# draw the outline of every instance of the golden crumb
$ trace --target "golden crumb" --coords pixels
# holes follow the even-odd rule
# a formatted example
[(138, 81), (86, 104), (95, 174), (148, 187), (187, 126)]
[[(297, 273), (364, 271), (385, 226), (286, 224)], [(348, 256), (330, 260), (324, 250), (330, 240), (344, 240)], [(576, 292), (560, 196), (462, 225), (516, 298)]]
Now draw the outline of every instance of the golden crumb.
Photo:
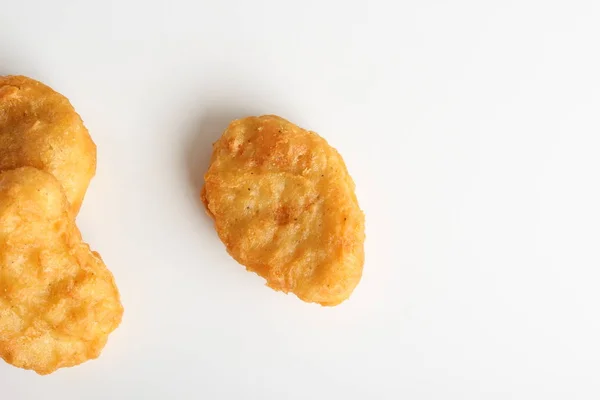
[(364, 260), (364, 217), (355, 195), (355, 186), (339, 153), (317, 134), (303, 129), (278, 116), (260, 116), (233, 121), (214, 146), (210, 166), (205, 176), (205, 183), (201, 196), (209, 214), (214, 219), (217, 233), (234, 259), (266, 279), (267, 285), (276, 290), (295, 293), (302, 300), (328, 306), (338, 305), (349, 297), (361, 278)]
[(6, 362), (21, 368), (33, 370), (40, 374), (48, 374), (60, 368), (73, 366), (98, 357), (107, 340), (108, 336), (120, 323), (123, 312), (117, 288), (112, 275), (96, 252), (91, 251), (87, 244), (83, 242), (79, 231), (74, 222), (67, 199), (59, 182), (49, 173), (29, 167), (0, 172), (0, 355)]
[(2, 76), (0, 80), (0, 170), (6, 170), (24, 166), (29, 166), (44, 170), (55, 176), (61, 184), (71, 205), (72, 212), (76, 215), (80, 208), (85, 194), (90, 182), (96, 171), (96, 147), (81, 119), (67, 98), (40, 82), (23, 76)]

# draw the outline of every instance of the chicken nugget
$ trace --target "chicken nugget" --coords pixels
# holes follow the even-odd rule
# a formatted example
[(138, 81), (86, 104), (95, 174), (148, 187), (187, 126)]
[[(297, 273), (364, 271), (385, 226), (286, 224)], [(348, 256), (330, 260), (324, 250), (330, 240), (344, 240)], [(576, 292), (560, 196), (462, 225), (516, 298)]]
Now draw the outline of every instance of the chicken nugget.
[(0, 356), (8, 363), (21, 368), (33, 370), (42, 375), (51, 373), (60, 368), (74, 366), (98, 357), (107, 340), (108, 336), (120, 323), (123, 311), (118, 291), (112, 275), (104, 264), (100, 256), (84, 242), (69, 210), (69, 205), (61, 185), (50, 173), (30, 167), (21, 168), (0, 172)]
[(355, 186), (339, 153), (317, 134), (303, 129), (278, 116), (260, 116), (233, 121), (213, 147), (213, 152), (201, 196), (209, 215), (214, 219), (216, 231), (232, 257), (247, 268), (265, 278), (269, 287), (279, 291), (292, 292), (302, 300), (328, 306), (338, 305), (349, 297), (361, 279), (364, 261), (364, 215), (359, 206), (355, 193)]
[(63, 187), (74, 215), (78, 213), (88, 186), (96, 170), (96, 147), (81, 119), (67, 98), (40, 82), (23, 76), (0, 76), (0, 170), (12, 169), (24, 166), (30, 166), (47, 171), (56, 177)]

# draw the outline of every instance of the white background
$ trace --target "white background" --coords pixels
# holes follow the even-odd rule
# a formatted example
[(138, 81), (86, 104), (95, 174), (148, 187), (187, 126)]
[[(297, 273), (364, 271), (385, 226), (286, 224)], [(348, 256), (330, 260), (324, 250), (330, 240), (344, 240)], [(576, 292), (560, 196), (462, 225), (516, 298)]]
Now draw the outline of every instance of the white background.
[[(98, 169), (78, 220), (86, 240), (101, 253), (116, 277), (127, 313), (99, 359), (43, 378), (0, 362), (0, 400), (216, 399), (600, 399), (600, 191), (600, 2), (591, 1), (391, 1), (176, 0), (48, 1), (2, 0), (0, 10), (0, 74), (24, 74), (42, 80), (70, 98), (98, 144)], [(336, 308), (322, 308), (273, 291), (228, 256), (197, 199), (212, 143), (232, 118), (273, 112), (320, 133), (341, 152), (356, 182), (359, 201), (367, 216), (366, 261), (363, 280), (349, 301)]]

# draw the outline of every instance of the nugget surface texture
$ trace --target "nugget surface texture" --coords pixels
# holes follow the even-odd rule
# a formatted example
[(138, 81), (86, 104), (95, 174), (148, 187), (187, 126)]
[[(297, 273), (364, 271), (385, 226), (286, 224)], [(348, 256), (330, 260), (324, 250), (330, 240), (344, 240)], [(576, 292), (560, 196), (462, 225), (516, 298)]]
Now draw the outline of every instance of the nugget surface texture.
[(29, 167), (0, 172), (0, 357), (14, 366), (33, 370), (40, 374), (48, 374), (59, 368), (73, 366), (97, 357), (107, 341), (108, 336), (120, 323), (123, 311), (113, 277), (97, 253), (91, 251), (88, 245), (82, 241), (80, 233), (73, 220), (65, 195), (59, 182), (49, 173)]
[(275, 116), (261, 116), (233, 121), (213, 147), (213, 152), (201, 196), (209, 214), (214, 219), (217, 232), (231, 256), (248, 269), (264, 277), (271, 288), (296, 294), (302, 300), (328, 306), (337, 305), (349, 297), (361, 278), (364, 260), (364, 215), (358, 206), (354, 184), (339, 153), (317, 134), (300, 128), (282, 118)]
[(62, 184), (74, 214), (78, 212), (87, 189), (96, 169), (96, 147), (82, 121), (67, 98), (40, 82), (23, 76), (0, 76), (0, 171), (25, 166), (30, 166), (50, 172)]

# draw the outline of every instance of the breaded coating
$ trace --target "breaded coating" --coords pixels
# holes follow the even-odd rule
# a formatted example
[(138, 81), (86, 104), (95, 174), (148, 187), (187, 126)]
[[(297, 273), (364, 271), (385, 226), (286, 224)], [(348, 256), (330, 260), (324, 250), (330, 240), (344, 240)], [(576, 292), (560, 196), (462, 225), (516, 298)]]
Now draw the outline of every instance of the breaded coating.
[(49, 173), (30, 167), (24, 167), (0, 172), (0, 357), (14, 366), (35, 371), (39, 374), (48, 374), (60, 368), (73, 366), (98, 357), (107, 340), (108, 335), (120, 324), (123, 312), (118, 291), (112, 276), (97, 253), (90, 250), (89, 246), (83, 242), (79, 231), (74, 223), (65, 194), (59, 182)]
[(89, 184), (96, 171), (96, 147), (81, 119), (67, 98), (40, 82), (23, 76), (0, 76), (0, 171), (25, 166), (29, 166), (44, 170), (52, 174), (62, 184), (74, 215), (78, 212)]
[(278, 116), (260, 116), (233, 121), (213, 147), (213, 152), (201, 196), (209, 215), (214, 219), (217, 232), (231, 256), (248, 269), (265, 278), (268, 286), (276, 290), (293, 293), (306, 302), (314, 302), (326, 306), (338, 305), (349, 297), (361, 278), (364, 260), (364, 215), (359, 206), (355, 193), (355, 186), (339, 153), (317, 134), (303, 129)]

